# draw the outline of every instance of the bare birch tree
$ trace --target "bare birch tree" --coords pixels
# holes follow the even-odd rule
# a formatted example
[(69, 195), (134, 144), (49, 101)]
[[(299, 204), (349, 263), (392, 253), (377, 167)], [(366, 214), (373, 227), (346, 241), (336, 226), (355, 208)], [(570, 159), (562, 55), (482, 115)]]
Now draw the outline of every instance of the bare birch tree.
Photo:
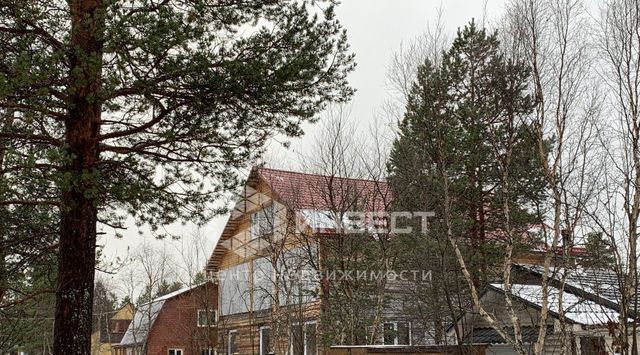
[[(542, 172), (549, 190), (549, 200), (542, 206), (532, 206), (538, 210), (542, 232), (548, 248), (544, 260), (544, 270), (542, 274), (542, 306), (539, 323), (545, 325), (549, 316), (549, 284), (555, 256), (560, 252), (564, 263), (559, 266), (570, 266), (571, 253), (575, 232), (584, 222), (584, 208), (593, 199), (596, 189), (595, 179), (601, 167), (591, 163), (595, 152), (596, 134), (601, 102), (593, 72), (593, 52), (588, 50), (590, 44), (588, 15), (581, 1), (571, 0), (557, 2), (540, 0), (517, 0), (509, 2), (503, 31), (508, 37), (507, 48), (515, 58), (525, 60), (531, 69), (532, 87), (536, 104), (532, 122), (534, 128), (532, 134), (538, 156), (542, 164)], [(568, 352), (569, 336), (566, 332), (562, 301), (562, 295), (565, 281), (563, 276), (558, 298), (563, 339), (561, 352)], [(510, 290), (510, 265), (508, 254), (504, 266), (504, 281), (508, 308), (512, 309)], [(541, 325), (533, 349), (535, 353), (544, 353), (546, 328)], [(518, 333), (518, 319), (511, 311), (516, 338)], [(505, 221), (509, 222), (509, 210), (506, 204), (503, 209)]]
[(608, 168), (601, 176), (599, 183), (603, 186), (598, 202), (591, 211), (595, 224), (611, 243), (617, 247), (613, 249), (615, 259), (614, 268), (618, 278), (620, 318), (617, 323), (617, 329), (612, 330), (615, 340), (616, 351), (623, 354), (638, 354), (638, 302), (637, 298), (638, 282), (638, 220), (640, 213), (640, 136), (640, 2), (636, 0), (610, 0), (603, 3), (600, 9), (599, 24), (596, 36), (599, 59), (599, 73), (603, 83), (603, 90), (607, 92), (606, 106), (608, 114), (608, 124), (599, 132), (604, 154), (602, 159)]

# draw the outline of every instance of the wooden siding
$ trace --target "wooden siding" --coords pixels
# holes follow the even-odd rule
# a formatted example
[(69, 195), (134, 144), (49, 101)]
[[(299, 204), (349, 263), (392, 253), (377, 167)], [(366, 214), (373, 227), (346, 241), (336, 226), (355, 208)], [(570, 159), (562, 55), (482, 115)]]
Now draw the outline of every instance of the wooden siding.
[[(259, 354), (259, 330), (263, 327), (268, 327), (272, 330), (271, 337), (273, 348), (276, 354), (283, 354), (290, 347), (290, 337), (289, 330), (292, 325), (308, 322), (315, 322), (317, 327), (316, 333), (317, 337), (316, 343), (320, 346), (321, 332), (321, 326), (319, 322), (320, 305), (318, 301), (304, 305), (296, 306), (296, 309), (283, 309), (280, 316), (274, 314), (272, 310), (267, 310), (259, 312), (251, 312), (221, 317), (218, 324), (218, 337), (219, 341), (218, 350), (218, 354), (226, 354), (229, 344), (229, 331), (237, 331), (237, 345), (238, 353), (244, 355), (255, 355)], [(318, 354), (323, 354), (322, 348), (318, 346)], [(290, 313), (283, 315), (286, 312)]]

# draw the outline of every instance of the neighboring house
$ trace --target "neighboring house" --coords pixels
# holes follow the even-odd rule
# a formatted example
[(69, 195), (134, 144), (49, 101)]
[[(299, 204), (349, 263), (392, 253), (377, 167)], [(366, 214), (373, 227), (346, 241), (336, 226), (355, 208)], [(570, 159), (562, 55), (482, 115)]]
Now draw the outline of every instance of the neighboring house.
[(138, 307), (133, 318), (122, 339), (118, 345), (114, 345), (114, 355), (135, 355), (139, 354), (154, 355), (213, 355), (216, 344), (217, 296), (217, 286), (210, 282), (207, 282), (170, 293)]
[[(336, 212), (357, 211), (384, 211), (390, 195), (386, 182), (317, 175), (263, 168), (252, 169), (240, 199), (231, 214), (208, 264), (208, 275), (216, 275), (219, 281), (219, 318), (220, 341), (217, 352), (227, 354), (278, 354), (313, 355), (323, 351), (320, 342), (321, 333), (320, 314), (322, 307), (322, 289), (320, 280), (302, 276), (316, 275), (323, 261), (323, 251), (319, 242), (324, 237), (329, 238), (337, 233)], [(393, 319), (383, 322), (386, 337), (379, 339), (394, 344), (410, 344), (411, 327), (408, 321)]]
[[(561, 354), (562, 346), (570, 353), (584, 355), (615, 354), (618, 343), (615, 336), (620, 317), (618, 303), (617, 279), (614, 273), (608, 270), (575, 266), (569, 269), (552, 267), (549, 285), (549, 317), (545, 325), (539, 324), (543, 298), (541, 282), (542, 266), (521, 264), (513, 266), (519, 282), (511, 286), (515, 312), (521, 324), (524, 343), (530, 346), (537, 340), (540, 326), (546, 327), (545, 354)], [(515, 354), (513, 348), (483, 319), (474, 310), (465, 314), (449, 330), (449, 336), (455, 340), (455, 325), (462, 335), (465, 343), (485, 343), (491, 345), (489, 350), (497, 354)], [(481, 302), (485, 310), (496, 317), (504, 330), (512, 337), (513, 327), (505, 301), (505, 291), (503, 283), (489, 284), (481, 296)], [(565, 320), (565, 328), (561, 327), (561, 312)], [(561, 298), (559, 289), (564, 284), (564, 291)]]
[(109, 317), (108, 315), (98, 315), (99, 329), (92, 334), (91, 343), (92, 341), (91, 354), (94, 355), (112, 355), (112, 346), (115, 344), (119, 344), (133, 318), (134, 308), (132, 304), (129, 303), (122, 307)]

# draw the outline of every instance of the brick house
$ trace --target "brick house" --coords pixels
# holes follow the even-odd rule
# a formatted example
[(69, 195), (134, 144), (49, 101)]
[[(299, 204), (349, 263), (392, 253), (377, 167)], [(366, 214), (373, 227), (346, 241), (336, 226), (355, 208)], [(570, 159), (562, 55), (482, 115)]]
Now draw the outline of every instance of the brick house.
[(155, 299), (138, 307), (132, 321), (119, 344), (113, 346), (115, 355), (135, 355), (139, 354), (156, 355), (213, 355), (216, 344), (216, 336), (215, 331), (217, 316), (217, 286), (210, 282), (208, 282), (179, 290)]

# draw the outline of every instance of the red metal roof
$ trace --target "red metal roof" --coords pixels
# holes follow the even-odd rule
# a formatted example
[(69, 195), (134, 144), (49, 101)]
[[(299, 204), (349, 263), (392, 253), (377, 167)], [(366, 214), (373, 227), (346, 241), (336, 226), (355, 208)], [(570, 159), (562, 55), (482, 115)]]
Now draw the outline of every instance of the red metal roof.
[(391, 200), (391, 191), (386, 181), (379, 181), (313, 174), (266, 168), (257, 168), (256, 171), (259, 175), (271, 188), (281, 203), (294, 210), (312, 209), (317, 210), (340, 210), (385, 211)]

